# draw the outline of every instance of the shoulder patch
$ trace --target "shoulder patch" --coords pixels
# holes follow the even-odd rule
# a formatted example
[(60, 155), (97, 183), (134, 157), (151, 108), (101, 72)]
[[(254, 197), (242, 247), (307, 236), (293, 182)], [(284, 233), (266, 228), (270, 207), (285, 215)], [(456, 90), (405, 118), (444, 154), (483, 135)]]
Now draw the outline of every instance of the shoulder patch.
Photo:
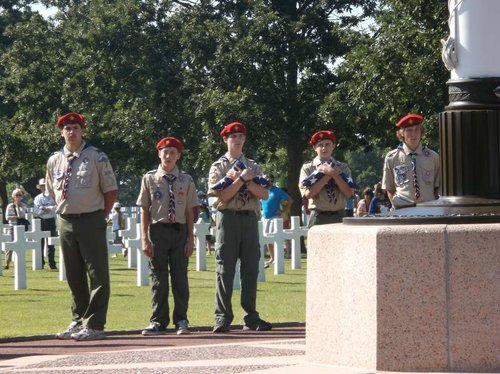
[(106, 154), (101, 152), (98, 157), (98, 162), (103, 162), (108, 161), (108, 158)]

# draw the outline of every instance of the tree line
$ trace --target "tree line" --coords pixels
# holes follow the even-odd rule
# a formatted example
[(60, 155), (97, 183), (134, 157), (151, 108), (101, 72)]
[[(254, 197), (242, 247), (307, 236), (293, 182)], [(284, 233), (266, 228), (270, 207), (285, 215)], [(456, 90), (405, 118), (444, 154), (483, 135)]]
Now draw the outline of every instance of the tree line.
[(248, 128), (247, 155), (258, 160), (266, 173), (273, 173), (294, 198), (294, 215), (301, 209), (297, 184), (302, 163), (314, 157), (307, 140), (318, 129), (333, 129), (339, 141), (335, 157), (348, 163), (359, 186), (372, 185), (380, 178), (384, 152), (396, 145), (394, 122), (409, 112), (419, 112), (428, 119), (427, 143), (437, 150), (437, 115), (447, 103), (447, 73), (440, 59), (440, 40), (446, 36), (448, 11), (444, 2), (424, 0), (250, 0), (243, 1), (175, 0), (45, 0), (39, 2), (58, 10), (47, 19), (31, 8), (38, 1), (4, 0), (0, 6), (0, 194), (4, 210), (9, 197), (8, 183), (19, 183), (32, 195), (36, 195), (35, 182), (44, 175), (46, 159), (63, 145), (55, 124), (58, 116), (69, 111), (81, 112), (88, 120), (86, 139), (109, 154), (120, 184), (119, 200), (126, 204), (134, 204), (142, 174), (157, 167), (158, 160), (154, 146), (161, 137), (171, 135), (181, 139), (186, 147), (179, 166), (196, 178), (198, 189), (205, 190), (209, 166), (225, 149), (218, 132), (229, 121), (242, 121)]

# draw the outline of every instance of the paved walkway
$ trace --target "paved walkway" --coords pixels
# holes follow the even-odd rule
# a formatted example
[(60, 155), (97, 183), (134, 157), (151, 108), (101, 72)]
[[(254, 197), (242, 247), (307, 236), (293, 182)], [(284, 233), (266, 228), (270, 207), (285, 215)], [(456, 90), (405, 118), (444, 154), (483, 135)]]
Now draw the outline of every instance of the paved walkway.
[(0, 340), (0, 373), (66, 373), (70, 372), (87, 373), (195, 373), (199, 374), (212, 373), (241, 373), (246, 372), (261, 373), (297, 373), (306, 371), (291, 371), (299, 368), (304, 363), (305, 345), (305, 328), (303, 324), (285, 324), (276, 326), (271, 332), (242, 331), (238, 326), (228, 334), (213, 334), (209, 328), (201, 328), (187, 336), (178, 336), (173, 333), (156, 337), (142, 337), (139, 331), (109, 333), (107, 340), (86, 342), (64, 341), (45, 336)]
[[(0, 340), (0, 373), (35, 373), (39, 374), (56, 373), (108, 374), (115, 373), (138, 373), (213, 374), (246, 373), (265, 374), (389, 374), (394, 372), (377, 371), (311, 364), (305, 361), (305, 324), (280, 324), (268, 332), (242, 331), (240, 325), (227, 334), (213, 334), (209, 328), (197, 328), (191, 335), (179, 336), (172, 333), (155, 337), (143, 337), (139, 331), (109, 332), (107, 340), (86, 342), (64, 341), (55, 339), (51, 336), (40, 336)], [(424, 374), (408, 372), (404, 374)]]

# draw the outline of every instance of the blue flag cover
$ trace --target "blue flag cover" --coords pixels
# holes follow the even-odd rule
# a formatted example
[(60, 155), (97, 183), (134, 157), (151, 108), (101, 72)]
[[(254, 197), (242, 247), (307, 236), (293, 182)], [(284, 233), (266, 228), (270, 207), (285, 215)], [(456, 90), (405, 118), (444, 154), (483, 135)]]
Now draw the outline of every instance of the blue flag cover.
[[(314, 171), (314, 172), (302, 181), (302, 186), (309, 187), (313, 185), (326, 174), (317, 170)], [(358, 189), (359, 187), (354, 181), (352, 177), (348, 177), (343, 171), (340, 175), (345, 182), (353, 189)], [(336, 186), (336, 183), (331, 178), (325, 186), (325, 187), (330, 189)], [(330, 160), (329, 161), (325, 161), (320, 164), (327, 164), (333, 167), (336, 164)]]
[[(227, 176), (225, 176), (212, 187), (213, 190), (220, 190), (224, 189), (232, 184), (233, 180)], [(253, 182), (263, 187), (268, 187), (268, 182), (264, 177), (260, 176), (253, 177)], [(232, 165), (232, 169), (236, 171), (240, 171), (247, 168), (241, 160), (235, 160)], [(246, 186), (242, 186), (241, 190), (246, 189)]]

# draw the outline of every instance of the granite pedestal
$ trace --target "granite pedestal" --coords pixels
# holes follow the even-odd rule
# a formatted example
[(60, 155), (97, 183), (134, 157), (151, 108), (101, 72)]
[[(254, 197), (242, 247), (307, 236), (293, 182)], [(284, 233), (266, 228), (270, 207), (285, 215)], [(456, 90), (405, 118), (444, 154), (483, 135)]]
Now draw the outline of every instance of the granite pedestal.
[(306, 357), (308, 362), (347, 367), (389, 371), (500, 371), (500, 224), (489, 224), (362, 226), (339, 224), (312, 227), (308, 236), (308, 258), (306, 332)]

